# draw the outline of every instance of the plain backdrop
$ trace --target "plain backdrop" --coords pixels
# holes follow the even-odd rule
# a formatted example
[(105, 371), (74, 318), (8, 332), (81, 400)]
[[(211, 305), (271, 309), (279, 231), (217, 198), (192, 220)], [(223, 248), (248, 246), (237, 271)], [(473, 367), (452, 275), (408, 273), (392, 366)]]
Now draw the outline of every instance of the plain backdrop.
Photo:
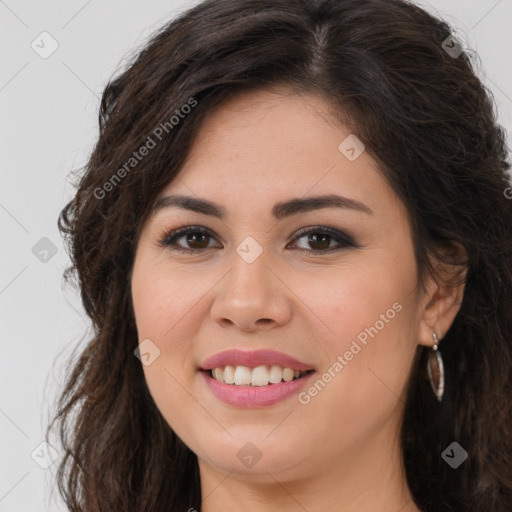
[[(67, 510), (52, 485), (51, 477), (60, 454), (41, 444), (48, 417), (63, 380), (66, 359), (72, 348), (87, 338), (88, 324), (76, 291), (63, 285), (62, 274), (69, 261), (57, 228), (57, 217), (63, 206), (72, 198), (73, 190), (68, 179), (70, 172), (83, 166), (97, 136), (97, 114), (102, 90), (128, 53), (141, 46), (151, 33), (182, 10), (196, 2), (171, 0), (132, 1), (94, 0), (0, 0), (1, 67), (0, 74), (0, 245), (1, 249), (0, 276), (0, 512), (51, 512)], [(446, 19), (481, 57), (482, 66), (478, 74), (493, 93), (499, 108), (500, 123), (507, 129), (509, 143), (512, 123), (512, 65), (510, 53), (512, 46), (512, 0), (425, 0), (418, 4)], [(51, 56), (45, 55), (57, 46)]]

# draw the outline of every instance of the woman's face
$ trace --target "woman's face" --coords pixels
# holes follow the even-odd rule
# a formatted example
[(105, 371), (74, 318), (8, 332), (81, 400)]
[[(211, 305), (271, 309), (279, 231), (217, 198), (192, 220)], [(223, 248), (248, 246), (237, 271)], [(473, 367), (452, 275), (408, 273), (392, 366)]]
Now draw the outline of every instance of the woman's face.
[[(405, 388), (419, 338), (422, 310), (410, 225), (403, 204), (377, 170), (375, 162), (344, 127), (331, 121), (328, 104), (316, 96), (280, 95), (265, 91), (240, 94), (208, 116), (178, 177), (167, 186), (161, 196), (184, 196), (194, 200), (180, 206), (164, 200), (144, 226), (138, 244), (132, 277), (132, 297), (147, 384), (155, 403), (170, 426), (198, 457), (201, 468), (271, 481), (270, 473), (278, 479), (309, 477), (343, 464), (353, 468), (367, 460), (388, 460), (394, 448), (403, 408)], [(290, 370), (315, 370), (291, 382), (263, 383), (290, 378)], [(169, 236), (175, 229), (193, 225), (192, 233)], [(231, 349), (243, 352), (215, 360), (210, 358)], [(232, 384), (213, 379), (208, 370), (214, 367), (216, 378), (244, 384)], [(312, 200), (330, 195), (331, 201)], [(280, 354), (252, 353), (263, 350)]]

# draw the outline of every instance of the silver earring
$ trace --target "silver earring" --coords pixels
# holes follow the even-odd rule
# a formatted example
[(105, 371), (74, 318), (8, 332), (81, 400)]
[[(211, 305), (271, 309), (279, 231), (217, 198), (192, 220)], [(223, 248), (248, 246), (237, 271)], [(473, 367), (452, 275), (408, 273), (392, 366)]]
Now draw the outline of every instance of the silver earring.
[(438, 349), (439, 341), (435, 332), (433, 332), (433, 336), (434, 344), (428, 356), (427, 367), (430, 383), (434, 393), (436, 396), (439, 402), (441, 402), (443, 397), (445, 380), (444, 375), (444, 367), (441, 355)]

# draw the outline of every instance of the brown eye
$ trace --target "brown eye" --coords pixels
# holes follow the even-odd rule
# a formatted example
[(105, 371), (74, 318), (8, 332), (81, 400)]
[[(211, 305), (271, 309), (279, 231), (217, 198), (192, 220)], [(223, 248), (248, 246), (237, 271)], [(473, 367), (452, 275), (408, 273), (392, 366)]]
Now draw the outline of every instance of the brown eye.
[(313, 245), (311, 246), (319, 250), (324, 250), (329, 248), (330, 243), (331, 239), (330, 235), (322, 234), (321, 235), (317, 234), (312, 234), (308, 235), (308, 243)]
[[(191, 226), (186, 227), (175, 230), (165, 236), (163, 240), (160, 241), (160, 245), (164, 247), (168, 247), (174, 250), (186, 252), (195, 252), (207, 249), (212, 248), (209, 243), (213, 237), (211, 233), (206, 228)], [(184, 242), (177, 242), (184, 239)]]
[(209, 235), (202, 233), (189, 233), (185, 235), (187, 244), (191, 244), (192, 248), (200, 248), (198, 249), (206, 248), (208, 244), (205, 245), (205, 240), (207, 243), (209, 239)]
[[(296, 241), (303, 239), (306, 239), (306, 247), (300, 247), (299, 250), (311, 254), (317, 253), (320, 254), (339, 250), (350, 247), (358, 247), (352, 238), (347, 235), (332, 228), (326, 227), (316, 227), (302, 230), (296, 235), (294, 245), (296, 245)], [(330, 246), (333, 241), (336, 242), (334, 246)]]

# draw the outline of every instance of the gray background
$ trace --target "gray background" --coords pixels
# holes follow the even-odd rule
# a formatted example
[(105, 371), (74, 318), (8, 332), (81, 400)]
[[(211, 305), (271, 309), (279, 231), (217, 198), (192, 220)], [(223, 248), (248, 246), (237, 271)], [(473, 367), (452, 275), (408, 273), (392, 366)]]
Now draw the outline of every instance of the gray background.
[[(110, 0), (40, 1), (0, 0), (1, 67), (0, 74), (0, 234), (1, 238), (0, 291), (0, 512), (60, 511), (66, 509), (50, 483), (56, 464), (44, 469), (52, 460), (52, 450), (40, 444), (56, 393), (63, 381), (63, 370), (71, 348), (82, 342), (90, 331), (76, 290), (62, 287), (62, 274), (69, 261), (57, 228), (57, 215), (74, 193), (68, 179), (69, 171), (83, 166), (97, 136), (97, 114), (101, 92), (126, 55), (142, 45), (150, 33), (193, 2), (171, 0), (133, 1), (124, 4)], [(510, 136), (512, 124), (512, 64), (510, 54), (512, 46), (512, 0), (429, 0), (419, 4), (445, 18), (480, 55), (482, 64), (479, 75), (492, 90), (499, 108), (500, 121)], [(39, 35), (46, 30), (58, 44), (57, 51), (44, 59), (30, 46), (34, 40), (40, 52), (51, 50), (51, 40)]]

